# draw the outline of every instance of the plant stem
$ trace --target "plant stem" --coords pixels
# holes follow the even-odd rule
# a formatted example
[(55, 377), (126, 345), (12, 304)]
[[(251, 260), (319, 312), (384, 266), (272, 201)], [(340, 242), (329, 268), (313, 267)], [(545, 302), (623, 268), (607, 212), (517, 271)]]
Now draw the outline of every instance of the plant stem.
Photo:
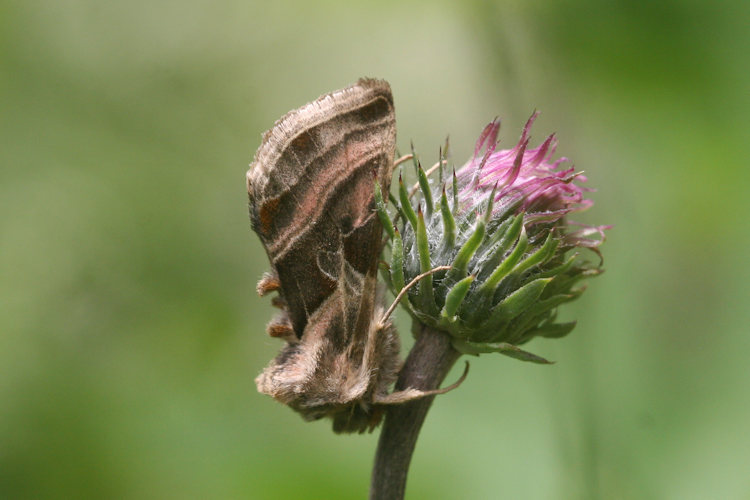
[[(388, 407), (375, 458), (369, 500), (403, 500), (408, 470), (419, 432), (434, 398), (430, 396), (410, 402)], [(414, 388), (422, 390), (432, 390), (438, 388), (449, 371), (461, 354), (451, 346), (449, 334), (422, 325), (420, 334), (407, 358), (396, 383), (395, 390)]]

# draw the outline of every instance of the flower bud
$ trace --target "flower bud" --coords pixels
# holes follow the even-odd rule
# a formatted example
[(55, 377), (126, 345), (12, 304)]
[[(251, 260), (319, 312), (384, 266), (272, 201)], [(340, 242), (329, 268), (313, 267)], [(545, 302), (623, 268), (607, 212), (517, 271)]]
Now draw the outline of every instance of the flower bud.
[[(608, 226), (585, 226), (567, 221), (569, 214), (587, 209), (593, 202), (584, 198), (583, 175), (563, 166), (567, 159), (551, 160), (558, 142), (552, 134), (539, 146), (529, 150), (529, 131), (538, 113), (534, 113), (528, 120), (518, 143), (512, 149), (496, 150), (499, 121), (495, 120), (486, 126), (477, 142), (473, 157), (446, 181), (444, 177), (444, 158), (440, 157), (438, 178), (431, 179), (415, 159), (418, 182), (412, 197), (400, 177), (398, 197), (390, 197), (398, 214), (393, 218), (387, 213), (382, 194), (377, 188), (378, 212), (391, 240), (391, 262), (384, 274), (393, 292), (397, 293), (414, 278), (439, 266), (452, 266), (449, 270), (430, 274), (409, 290), (403, 303), (416, 321), (451, 334), (454, 348), (468, 354), (498, 352), (523, 360), (544, 363), (549, 361), (516, 347), (536, 337), (559, 338), (573, 330), (575, 322), (561, 323), (556, 321), (558, 306), (579, 297), (584, 290), (575, 286), (582, 278), (596, 276), (602, 272), (598, 247), (604, 240), (604, 231)], [(599, 262), (594, 264), (581, 257), (580, 250), (585, 248), (599, 255)]]

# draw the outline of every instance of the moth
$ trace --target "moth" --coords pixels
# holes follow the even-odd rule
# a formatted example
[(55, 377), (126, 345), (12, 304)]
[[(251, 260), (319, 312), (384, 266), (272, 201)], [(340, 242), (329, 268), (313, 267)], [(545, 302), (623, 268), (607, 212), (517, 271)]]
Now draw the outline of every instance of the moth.
[(260, 296), (277, 290), (273, 303), (281, 310), (266, 328), (269, 335), (284, 340), (284, 347), (256, 379), (257, 389), (294, 409), (308, 421), (330, 416), (335, 432), (361, 432), (375, 428), (381, 417), (383, 405), (395, 404), (439, 392), (411, 389), (389, 393), (401, 365), (399, 339), (391, 321), (384, 317), (384, 293), (377, 281), (378, 260), (382, 249), (382, 227), (375, 211), (374, 186), (376, 181), (384, 193), (389, 192), (396, 141), (394, 104), (389, 84), (383, 80), (361, 79), (353, 85), (325, 95), (283, 116), (266, 132), (247, 173), (250, 220), (268, 255), (271, 267), (257, 285)]

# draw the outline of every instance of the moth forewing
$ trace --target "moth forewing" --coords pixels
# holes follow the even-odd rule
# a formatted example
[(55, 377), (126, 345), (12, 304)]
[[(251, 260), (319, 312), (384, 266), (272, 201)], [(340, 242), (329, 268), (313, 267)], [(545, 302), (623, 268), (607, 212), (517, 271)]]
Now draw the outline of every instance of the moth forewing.
[[(382, 228), (374, 210), (373, 175), (386, 193), (390, 186), (396, 134), (393, 101), (388, 82), (364, 79), (349, 87), (326, 95), (282, 117), (264, 136), (247, 176), (251, 221), (268, 255), (272, 270), (259, 287), (263, 292), (278, 289), (282, 309), (278, 320), (269, 324), (269, 333), (287, 339), (287, 344), (256, 380), (259, 390), (292, 407), (308, 419), (332, 416), (336, 432), (363, 431), (377, 424), (377, 412), (373, 412), (373, 398), (387, 393), (399, 366), (397, 335), (390, 325), (375, 329), (373, 319), (382, 306), (382, 294), (377, 293), (376, 273), (381, 247)], [(280, 334), (290, 330), (294, 338)]]
[(280, 296), (272, 303), (282, 310), (268, 325), (268, 334), (286, 341), (279, 354), (256, 379), (258, 390), (295, 409), (308, 421), (331, 416), (335, 432), (361, 432), (374, 429), (380, 419), (383, 405), (395, 404), (448, 391), (463, 380), (446, 389), (423, 391), (411, 388), (388, 394), (400, 367), (398, 336), (389, 318), (394, 305), (385, 313), (382, 289), (377, 282), (377, 267), (383, 243), (381, 223), (375, 209), (373, 176), (383, 193), (389, 192), (396, 138), (394, 107), (389, 85), (384, 81), (363, 79), (348, 88), (328, 94), (282, 117), (264, 137), (246, 176), (251, 222), (269, 257), (272, 270), (263, 277), (256, 288), (261, 295), (277, 290)]

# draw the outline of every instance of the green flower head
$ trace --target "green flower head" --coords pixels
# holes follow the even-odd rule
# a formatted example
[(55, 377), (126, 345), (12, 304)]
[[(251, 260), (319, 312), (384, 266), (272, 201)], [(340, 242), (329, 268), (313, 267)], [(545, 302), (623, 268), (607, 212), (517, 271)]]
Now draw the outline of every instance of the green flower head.
[[(382, 194), (376, 187), (379, 214), (390, 240), (390, 262), (384, 274), (392, 291), (397, 294), (412, 280), (439, 267), (450, 267), (422, 277), (407, 293), (403, 303), (416, 321), (451, 334), (454, 348), (468, 354), (499, 352), (523, 360), (547, 363), (544, 359), (516, 347), (535, 337), (557, 338), (569, 334), (576, 322), (556, 322), (557, 307), (580, 296), (584, 288), (575, 286), (581, 279), (601, 274), (601, 256), (597, 247), (604, 241), (605, 226), (585, 226), (569, 222), (568, 215), (591, 207), (592, 202), (584, 197), (584, 176), (565, 166), (566, 158), (552, 160), (557, 143), (553, 134), (536, 148), (528, 149), (530, 129), (538, 113), (534, 113), (528, 120), (518, 143), (513, 149), (496, 150), (499, 120), (487, 125), (479, 137), (472, 158), (444, 181), (444, 158), (440, 158), (437, 178), (430, 178), (415, 159), (418, 181), (417, 189), (410, 194), (400, 177), (398, 198), (390, 196), (397, 213), (393, 218), (388, 214)], [(589, 249), (600, 256), (596, 265), (582, 258), (581, 249)]]

